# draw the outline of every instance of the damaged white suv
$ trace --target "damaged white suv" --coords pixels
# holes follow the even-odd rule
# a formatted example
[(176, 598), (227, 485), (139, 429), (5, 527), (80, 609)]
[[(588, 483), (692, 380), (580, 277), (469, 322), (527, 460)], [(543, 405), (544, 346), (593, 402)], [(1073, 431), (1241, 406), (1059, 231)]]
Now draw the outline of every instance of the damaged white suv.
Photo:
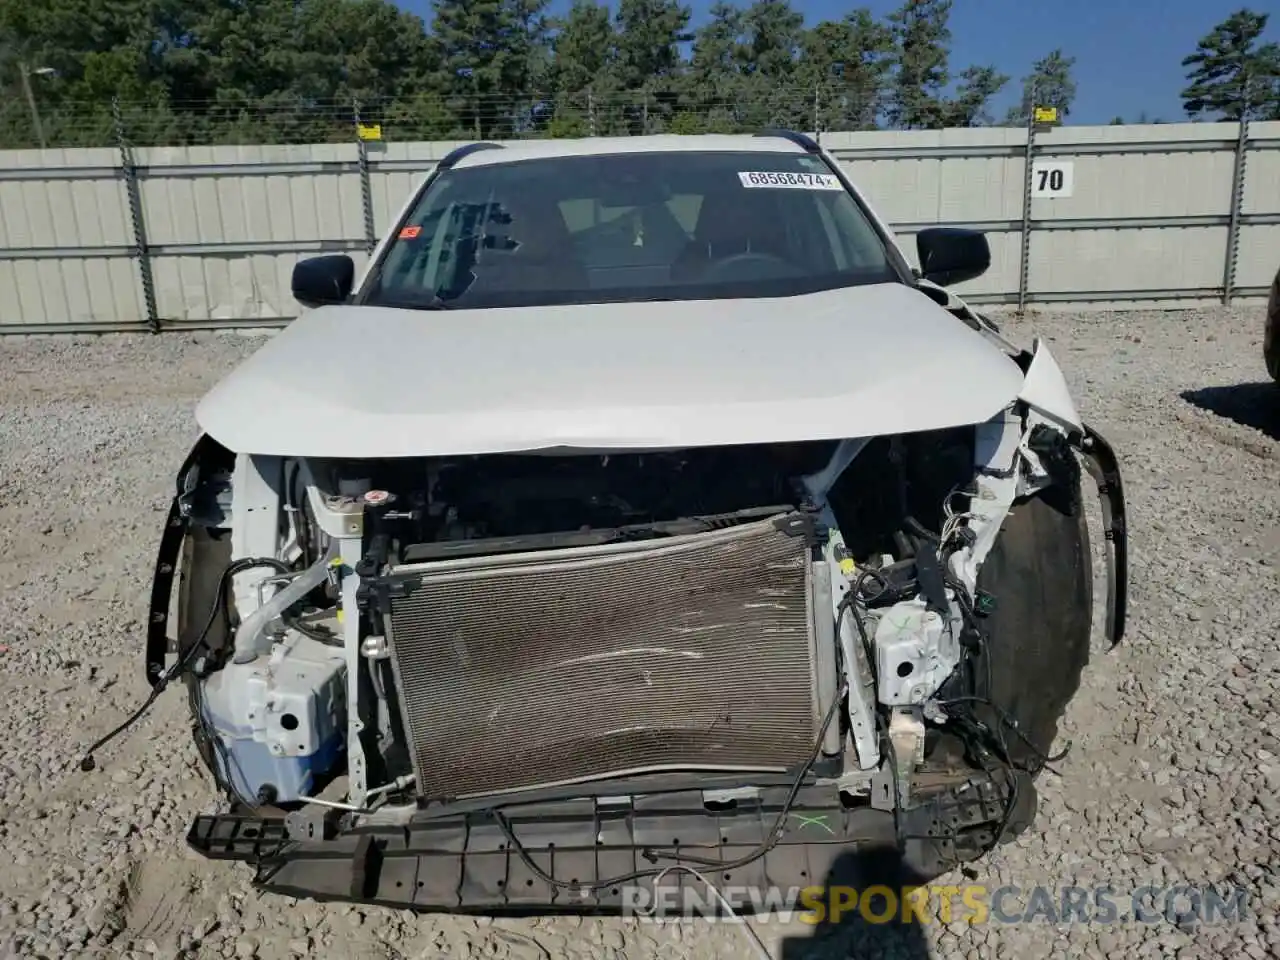
[[(413, 196), (359, 278), (350, 258), (327, 255), (299, 263), (292, 287), (307, 311), (219, 384), (197, 408), (202, 435), (182, 469), (157, 567), (146, 664), (153, 687), (184, 679), (198, 747), (229, 807), (194, 822), (187, 841), (204, 856), (251, 861), (259, 886), (290, 895), (452, 910), (617, 908), (625, 890), (681, 863), (738, 886), (820, 884), (838, 857), (872, 856), (920, 882), (977, 857), (1033, 822), (1035, 785), (1089, 656), (1093, 585), (1080, 463), (1100, 488), (1109, 578), (1107, 629), (1114, 644), (1123, 632), (1127, 573), (1123, 494), (1114, 453), (1081, 419), (1049, 351), (1011, 347), (990, 322), (943, 288), (983, 273), (991, 257), (982, 234), (942, 227), (918, 232), (919, 272), (833, 159), (805, 136), (780, 131), (756, 136), (657, 137), (469, 145), (447, 156)], [(166, 635), (175, 573), (179, 578), (176, 637)]]

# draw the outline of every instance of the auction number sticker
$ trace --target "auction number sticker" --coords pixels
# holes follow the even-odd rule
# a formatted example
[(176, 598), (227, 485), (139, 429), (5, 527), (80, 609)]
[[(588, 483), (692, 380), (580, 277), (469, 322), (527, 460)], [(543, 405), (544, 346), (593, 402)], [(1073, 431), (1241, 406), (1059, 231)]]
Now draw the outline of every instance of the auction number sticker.
[(838, 177), (828, 174), (817, 174), (793, 172), (738, 172), (742, 186), (748, 188), (776, 188), (842, 191), (843, 187)]

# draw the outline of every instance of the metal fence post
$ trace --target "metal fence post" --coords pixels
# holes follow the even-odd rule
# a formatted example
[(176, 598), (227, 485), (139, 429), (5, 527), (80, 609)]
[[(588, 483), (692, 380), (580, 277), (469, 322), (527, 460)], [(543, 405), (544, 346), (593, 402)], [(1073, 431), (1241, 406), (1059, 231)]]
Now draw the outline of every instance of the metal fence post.
[(1024, 153), (1024, 173), (1020, 243), (1020, 269), (1017, 311), (1019, 315), (1024, 314), (1028, 294), (1031, 232), (1032, 228), (1031, 209), (1032, 211), (1033, 164), (1036, 128), (1034, 120), (1034, 96), (1026, 129), (1026, 141)]
[(160, 328), (153, 275), (146, 232), (144, 214), (133, 151), (128, 138), (118, 98), (112, 97), (112, 115), (123, 174), (125, 180), (134, 244), (134, 256), (138, 264), (148, 328), (154, 333), (160, 332)]
[(1235, 157), (1224, 262), (1222, 304), (1230, 305), (1234, 286), (1238, 255), (1240, 225), (1247, 161), (1249, 119), (1242, 113), (1235, 152)]
[(366, 253), (371, 254), (376, 246), (377, 240), (375, 229), (367, 144), (361, 133), (362, 124), (359, 99), (353, 99), (353, 116), (357, 143), (359, 172), (361, 180), (361, 192), (364, 226)]

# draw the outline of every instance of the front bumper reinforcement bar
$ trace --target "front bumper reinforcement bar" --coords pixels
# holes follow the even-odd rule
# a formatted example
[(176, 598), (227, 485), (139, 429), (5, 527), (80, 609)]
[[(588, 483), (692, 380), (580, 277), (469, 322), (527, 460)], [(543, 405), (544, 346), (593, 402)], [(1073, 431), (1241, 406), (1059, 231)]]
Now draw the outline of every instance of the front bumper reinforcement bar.
[[(779, 843), (749, 865), (716, 869), (751, 854), (766, 840), (786, 799), (786, 788), (764, 790), (759, 797), (713, 813), (703, 808), (699, 792), (632, 797), (626, 804), (586, 799), (507, 807), (502, 812), (526, 856), (563, 886), (550, 884), (529, 868), (490, 812), (431, 817), (419, 814), (410, 824), (356, 827), (327, 840), (292, 840), (281, 821), (231, 816), (198, 816), (188, 834), (189, 847), (208, 858), (241, 860), (256, 867), (255, 886), (273, 893), (316, 900), (373, 904), (422, 912), (501, 913), (526, 911), (613, 912), (636, 902), (635, 886), (652, 892), (653, 876), (585, 890), (606, 880), (686, 862), (718, 885), (741, 889), (794, 891), (822, 886), (912, 881), (919, 868), (977, 858), (994, 842), (993, 824), (1004, 815), (1006, 796), (994, 781), (981, 776), (960, 787), (932, 796), (913, 809), (897, 812), (842, 807), (828, 788), (806, 787), (788, 811)], [(709, 902), (701, 881), (684, 871), (671, 870), (662, 881), (666, 896)]]

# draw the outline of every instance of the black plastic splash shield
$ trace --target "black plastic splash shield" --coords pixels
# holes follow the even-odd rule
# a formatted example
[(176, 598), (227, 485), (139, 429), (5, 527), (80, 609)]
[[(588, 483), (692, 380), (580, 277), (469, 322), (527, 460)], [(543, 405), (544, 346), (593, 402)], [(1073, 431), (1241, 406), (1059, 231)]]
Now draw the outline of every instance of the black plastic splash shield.
[(1127, 615), (1129, 570), (1126, 503), (1118, 458), (1107, 440), (1088, 424), (1084, 424), (1084, 433), (1075, 443), (1082, 455), (1086, 469), (1094, 480), (1097, 487), (1102, 513), (1103, 530), (1107, 547), (1108, 583), (1108, 599), (1106, 629), (1112, 647), (1118, 645), (1123, 638)]
[[(256, 865), (255, 886), (267, 892), (313, 900), (372, 904), (421, 912), (494, 913), (528, 912), (615, 913), (627, 905), (628, 887), (652, 888), (655, 872), (683, 861), (719, 885), (756, 890), (790, 890), (831, 884), (842, 862), (863, 856), (894, 863), (895, 878), (920, 883), (984, 853), (994, 842), (994, 825), (1004, 814), (1005, 796), (992, 780), (982, 776), (898, 813), (841, 806), (830, 788), (804, 788), (787, 813), (778, 845), (748, 865), (719, 867), (747, 857), (766, 841), (786, 801), (787, 788), (767, 789), (758, 797), (712, 813), (702, 805), (699, 793), (638, 796), (625, 805), (586, 799), (505, 808), (503, 814), (525, 854), (544, 872), (566, 886), (552, 885), (528, 867), (490, 812), (416, 818), (410, 825), (357, 827), (328, 841), (288, 842), (272, 849), (278, 828), (234, 817), (200, 818), (187, 838), (192, 848), (206, 857), (241, 860)], [(699, 879), (676, 869), (661, 882), (705, 898)], [(586, 891), (581, 888), (638, 872), (651, 875)], [(878, 875), (867, 882), (892, 882), (890, 877)], [(227, 840), (233, 833), (240, 838), (238, 848)]]
[(186, 501), (198, 483), (200, 467), (216, 461), (234, 459), (228, 450), (206, 434), (200, 434), (177, 473), (174, 493), (166, 518), (155, 561), (144, 655), (145, 674), (149, 685), (155, 689), (166, 672), (166, 653), (178, 644), (168, 636), (170, 602), (183, 542), (191, 525), (189, 505)]

